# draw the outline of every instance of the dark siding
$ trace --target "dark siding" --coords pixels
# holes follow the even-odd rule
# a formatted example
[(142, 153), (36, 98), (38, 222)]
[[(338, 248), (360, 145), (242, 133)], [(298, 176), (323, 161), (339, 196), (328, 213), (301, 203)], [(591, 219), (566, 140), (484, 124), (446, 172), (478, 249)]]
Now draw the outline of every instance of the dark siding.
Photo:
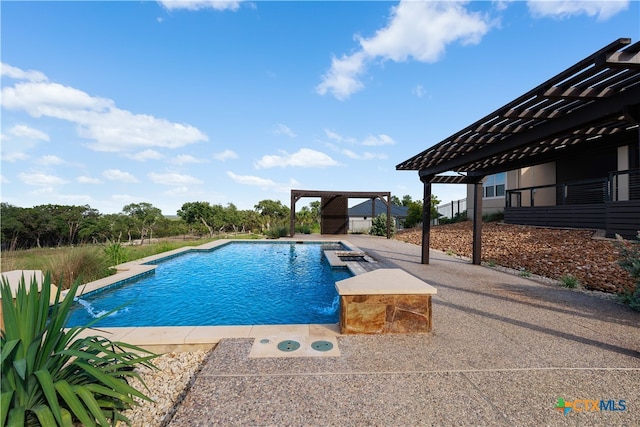
[(321, 201), (321, 234), (347, 234), (349, 221), (348, 214), (348, 197), (323, 197)]
[(613, 237), (618, 234), (627, 239), (634, 239), (640, 229), (640, 201), (625, 201), (586, 205), (576, 205), (510, 208), (505, 208), (504, 223), (540, 226), (597, 229), (606, 230), (607, 237)]
[(607, 221), (606, 225), (607, 237), (613, 237), (618, 234), (627, 239), (634, 239), (640, 231), (640, 200), (635, 200), (631, 201), (627, 201), (607, 203)]
[(513, 224), (562, 227), (604, 229), (606, 224), (605, 218), (606, 212), (604, 204), (594, 204), (590, 205), (575, 205), (553, 206), (528, 207), (516, 208), (505, 208), (505, 222)]

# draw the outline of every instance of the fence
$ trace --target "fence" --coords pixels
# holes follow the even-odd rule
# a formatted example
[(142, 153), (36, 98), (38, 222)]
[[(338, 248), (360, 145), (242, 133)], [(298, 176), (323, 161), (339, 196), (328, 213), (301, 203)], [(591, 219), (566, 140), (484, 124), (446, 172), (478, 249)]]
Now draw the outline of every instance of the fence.
[(433, 220), (432, 219), (432, 224), (435, 225), (439, 224), (439, 218), (453, 218), (455, 215), (460, 214), (467, 210), (467, 202), (466, 197), (465, 199), (461, 199), (437, 206), (438, 218)]

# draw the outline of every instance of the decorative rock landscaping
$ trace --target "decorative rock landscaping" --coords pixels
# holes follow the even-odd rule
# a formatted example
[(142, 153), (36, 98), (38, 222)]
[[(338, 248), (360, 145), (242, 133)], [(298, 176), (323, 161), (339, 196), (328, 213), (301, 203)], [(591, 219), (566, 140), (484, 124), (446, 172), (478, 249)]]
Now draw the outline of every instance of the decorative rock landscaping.
[(187, 389), (195, 379), (195, 375), (199, 370), (208, 352), (200, 350), (195, 352), (167, 353), (156, 358), (153, 363), (160, 369), (156, 370), (144, 368), (139, 371), (148, 389), (147, 391), (136, 379), (130, 384), (152, 398), (155, 402), (150, 402), (137, 399), (142, 405), (133, 408), (123, 414), (131, 420), (134, 427), (153, 427), (166, 425), (175, 412), (178, 405), (183, 398)]
[[(497, 265), (557, 280), (564, 275), (570, 274), (576, 277), (584, 288), (614, 293), (621, 293), (633, 289), (635, 285), (631, 276), (618, 265), (619, 254), (614, 241), (608, 239), (594, 238), (594, 230), (560, 229), (535, 227), (494, 223), (484, 223), (482, 229), (482, 258), (483, 262)], [(431, 248), (453, 255), (472, 257), (472, 221), (431, 227)], [(419, 245), (421, 244), (421, 229), (411, 229), (397, 233), (395, 239)]]

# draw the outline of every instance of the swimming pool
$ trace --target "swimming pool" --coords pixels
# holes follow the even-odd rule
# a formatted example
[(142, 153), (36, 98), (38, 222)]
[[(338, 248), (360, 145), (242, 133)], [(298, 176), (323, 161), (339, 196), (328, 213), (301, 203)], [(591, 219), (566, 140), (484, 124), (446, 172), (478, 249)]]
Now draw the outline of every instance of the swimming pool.
[(211, 250), (192, 250), (177, 256), (152, 262), (158, 266), (153, 273), (80, 296), (72, 312), (67, 326), (85, 325), (101, 314), (117, 308), (116, 312), (98, 322), (96, 327), (157, 326), (263, 325), (276, 324), (337, 323), (339, 300), (334, 282), (353, 276), (347, 269), (332, 268), (324, 256), (324, 250), (345, 250), (339, 243), (251, 242), (232, 242)]

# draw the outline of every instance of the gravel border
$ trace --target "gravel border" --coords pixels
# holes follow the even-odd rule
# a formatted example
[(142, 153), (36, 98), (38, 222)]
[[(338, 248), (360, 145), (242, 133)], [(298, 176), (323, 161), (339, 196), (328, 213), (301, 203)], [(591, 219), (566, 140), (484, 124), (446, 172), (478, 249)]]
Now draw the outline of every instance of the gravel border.
[(160, 369), (154, 370), (144, 367), (138, 368), (138, 372), (145, 383), (147, 388), (135, 379), (131, 381), (131, 385), (151, 398), (154, 402), (150, 402), (135, 398), (141, 404), (123, 413), (130, 419), (133, 427), (163, 427), (169, 424), (180, 404), (195, 381), (197, 374), (201, 369), (205, 360), (211, 351), (198, 350), (193, 352), (173, 352), (165, 353), (152, 361)]

